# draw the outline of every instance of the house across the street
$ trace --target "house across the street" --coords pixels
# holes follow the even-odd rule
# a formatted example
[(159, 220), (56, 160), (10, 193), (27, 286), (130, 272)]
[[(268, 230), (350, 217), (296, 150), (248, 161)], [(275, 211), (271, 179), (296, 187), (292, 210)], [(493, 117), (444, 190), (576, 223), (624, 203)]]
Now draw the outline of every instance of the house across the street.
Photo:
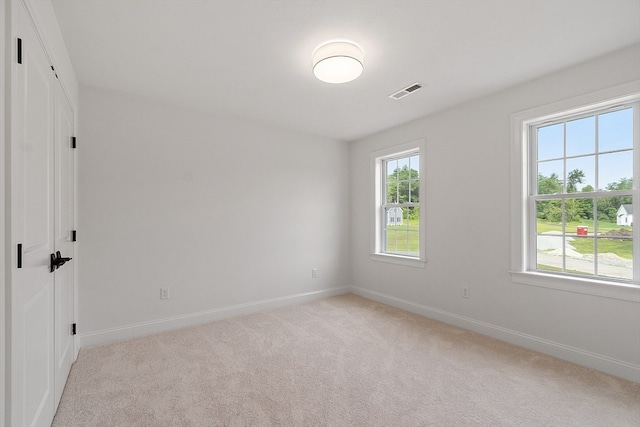
[(387, 215), (387, 225), (402, 225), (403, 223), (403, 213), (402, 208), (398, 207), (393, 207), (388, 210)]
[(618, 210), (616, 215), (617, 219), (617, 225), (626, 225), (630, 226), (633, 225), (633, 209), (632, 204), (622, 204)]

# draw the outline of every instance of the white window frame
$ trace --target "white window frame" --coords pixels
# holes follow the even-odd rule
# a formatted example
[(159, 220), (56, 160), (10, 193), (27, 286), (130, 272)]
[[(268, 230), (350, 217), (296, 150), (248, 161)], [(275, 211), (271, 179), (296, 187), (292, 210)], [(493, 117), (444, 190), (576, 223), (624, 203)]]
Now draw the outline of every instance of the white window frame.
[[(640, 253), (634, 253), (634, 279), (630, 281), (609, 280), (600, 277), (592, 278), (529, 270), (531, 246), (530, 237), (529, 182), (531, 175), (530, 126), (546, 121), (552, 121), (566, 116), (582, 114), (595, 109), (612, 108), (623, 103), (631, 103), (640, 101), (640, 81), (634, 81), (629, 83), (525, 111), (513, 114), (511, 118), (511, 248), (511, 276), (514, 283), (529, 285), (637, 302), (640, 302), (640, 282), (638, 278), (640, 271)], [(634, 209), (638, 211), (640, 203), (640, 164), (638, 147), (634, 145), (634, 194)], [(640, 227), (634, 227), (634, 242), (640, 241), (638, 237)], [(634, 141), (638, 140), (640, 129), (635, 127)]]
[[(371, 221), (372, 227), (370, 259), (377, 261), (412, 267), (425, 268), (426, 264), (426, 207), (425, 203), (426, 185), (425, 149), (426, 145), (424, 138), (414, 141), (380, 150), (371, 153), (371, 171), (372, 183), (371, 190), (372, 194), (371, 213)], [(417, 257), (387, 253), (383, 252), (383, 231), (385, 226), (384, 207), (384, 200), (385, 189), (383, 185), (386, 172), (383, 167), (383, 162), (387, 159), (400, 157), (412, 153), (419, 153), (419, 194), (420, 222), (419, 237), (420, 253)]]

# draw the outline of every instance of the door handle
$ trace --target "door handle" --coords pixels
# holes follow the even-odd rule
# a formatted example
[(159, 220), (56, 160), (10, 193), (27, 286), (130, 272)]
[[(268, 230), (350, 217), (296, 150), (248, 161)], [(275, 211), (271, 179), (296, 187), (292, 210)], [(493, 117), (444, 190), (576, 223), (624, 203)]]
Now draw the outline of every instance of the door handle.
[(73, 259), (69, 257), (62, 257), (60, 251), (58, 251), (54, 254), (50, 254), (50, 272), (53, 272), (61, 266)]

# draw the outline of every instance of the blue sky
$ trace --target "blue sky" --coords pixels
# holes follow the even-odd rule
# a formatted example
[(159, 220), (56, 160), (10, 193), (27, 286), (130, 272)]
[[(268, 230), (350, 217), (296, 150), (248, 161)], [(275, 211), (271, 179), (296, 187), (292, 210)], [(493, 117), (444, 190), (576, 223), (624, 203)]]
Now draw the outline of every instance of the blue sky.
[(419, 172), (419, 155), (414, 155), (414, 156), (402, 158), (398, 160), (389, 161), (387, 164), (387, 175), (392, 174), (397, 168), (401, 169), (405, 166), (409, 166), (409, 168)]
[[(599, 167), (598, 188), (605, 188), (607, 184), (617, 182), (622, 178), (633, 178), (633, 170), (633, 108), (629, 108), (601, 114), (597, 116), (591, 116), (566, 122), (566, 133), (564, 123), (542, 127), (538, 129), (538, 172), (545, 176), (555, 173), (563, 179), (564, 173), (562, 160), (551, 160), (563, 157), (565, 148), (567, 157), (566, 172), (579, 169), (585, 173), (586, 179), (582, 184), (578, 184), (578, 191), (588, 184), (596, 188), (595, 166), (597, 155)], [(611, 152), (611, 151), (628, 149), (625, 151)], [(596, 133), (598, 146), (596, 153)]]

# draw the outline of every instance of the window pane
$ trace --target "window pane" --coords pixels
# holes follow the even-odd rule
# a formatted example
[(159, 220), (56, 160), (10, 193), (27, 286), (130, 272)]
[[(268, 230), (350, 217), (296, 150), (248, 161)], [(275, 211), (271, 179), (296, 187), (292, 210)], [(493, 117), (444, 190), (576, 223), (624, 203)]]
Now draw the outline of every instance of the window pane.
[(599, 155), (598, 162), (599, 171), (598, 184), (601, 189), (615, 190), (626, 189), (631, 189), (633, 177), (633, 151), (630, 150), (621, 152)]
[(402, 255), (419, 256), (419, 207), (408, 207), (404, 208), (396, 207), (385, 208), (386, 227), (385, 225), (385, 239), (384, 252)]
[[(615, 196), (611, 197), (601, 197), (597, 199), (597, 218), (599, 222), (599, 228), (604, 227), (609, 229), (613, 226), (624, 225), (631, 225), (633, 217), (632, 207), (632, 196)], [(625, 209), (628, 204), (629, 206)]]
[(572, 156), (586, 154), (595, 153), (595, 116), (584, 118), (567, 122), (566, 127), (566, 156)]
[(546, 270), (559, 271), (563, 271), (563, 256), (564, 256), (562, 235), (563, 231), (561, 201), (559, 200), (542, 200), (536, 202), (536, 215), (537, 219), (536, 226), (536, 268)]
[(410, 174), (411, 172), (410, 179), (410, 197), (409, 201), (413, 203), (418, 203), (419, 201), (419, 175), (417, 171), (413, 169), (411, 169)]
[(633, 235), (632, 226), (619, 226), (613, 227), (614, 223), (607, 223), (603, 221), (599, 221), (599, 230), (597, 242), (598, 262), (598, 275), (615, 278), (633, 279)]
[(567, 224), (567, 233), (576, 233), (579, 235), (585, 235), (584, 230), (580, 231), (579, 227), (587, 227), (586, 231), (593, 234), (594, 228), (593, 218), (594, 206), (593, 198), (577, 198), (573, 199), (565, 199), (565, 220)]
[[(398, 181), (398, 203), (409, 203), (410, 201), (409, 193), (410, 189), (410, 183), (408, 179)], [(404, 177), (408, 178), (408, 170), (404, 170), (400, 175), (404, 174)]]
[(386, 162), (386, 203), (397, 203), (398, 196), (397, 171), (397, 160), (390, 160)]
[(385, 237), (384, 252), (391, 253), (395, 253), (396, 251), (396, 230), (387, 228), (385, 231)]
[(562, 246), (563, 242), (562, 235), (542, 234), (537, 236), (536, 268), (538, 269), (556, 271), (563, 271), (563, 253)]
[(419, 231), (409, 231), (407, 234), (408, 241), (407, 244), (407, 255), (414, 256), (419, 256)]
[(388, 226), (398, 226), (404, 224), (403, 208), (397, 207), (392, 207), (390, 208), (385, 208), (385, 212), (386, 224)]
[(563, 168), (563, 161), (548, 161), (538, 163), (538, 175), (537, 194), (554, 194), (562, 192), (562, 180), (564, 175)]
[(386, 191), (387, 191), (386, 202), (389, 203), (397, 203), (398, 201), (398, 186), (397, 181), (393, 181), (389, 182), (388, 180)]
[(390, 180), (397, 180), (396, 171), (398, 167), (397, 160), (388, 160), (387, 162), (386, 160), (387, 174), (387, 179)]
[(414, 170), (419, 173), (419, 155), (415, 155), (410, 158), (410, 168)]
[(409, 178), (410, 182), (409, 189), (409, 201), (413, 203), (419, 202), (419, 155), (415, 155), (410, 157), (409, 162)]
[(538, 128), (537, 137), (537, 159), (541, 160), (564, 157), (564, 123), (554, 125), (548, 126)]
[(625, 109), (599, 115), (598, 120), (598, 147), (600, 152), (618, 149), (632, 148), (633, 144), (633, 108)]
[(566, 272), (571, 273), (595, 275), (594, 248), (594, 239), (593, 198), (576, 198), (574, 199), (566, 199), (564, 204), (565, 226), (565, 233), (567, 244), (565, 255), (566, 259), (565, 264)]
[(588, 275), (595, 275), (594, 248), (594, 238), (591, 236), (567, 236), (567, 250), (565, 266), (565, 272), (570, 273)]
[[(536, 215), (537, 219), (542, 220), (549, 225), (553, 222), (554, 228), (543, 228), (542, 230), (538, 229), (538, 233), (549, 231), (562, 231), (561, 225), (562, 217), (562, 200), (540, 200), (536, 202)], [(538, 221), (538, 226), (541, 227), (541, 222)]]
[(584, 157), (580, 157), (568, 159), (566, 161), (566, 168), (567, 172), (566, 183), (566, 193), (593, 191), (595, 190), (595, 156), (586, 156)]
[(597, 246), (598, 274), (604, 276), (618, 278), (633, 279), (633, 223), (632, 196), (598, 197), (597, 204), (597, 215), (598, 233)]
[(409, 157), (403, 157), (405, 158), (398, 159), (398, 169), (403, 170), (408, 170), (409, 166)]
[(420, 208), (417, 206), (413, 207), (410, 207), (406, 209), (407, 213), (407, 216), (410, 222), (416, 229), (419, 225), (419, 220)]
[(598, 275), (615, 278), (629, 279), (633, 279), (633, 243), (632, 232), (628, 231), (628, 235), (624, 234), (616, 236), (612, 234), (614, 232), (610, 231), (603, 234), (608, 237), (598, 237)]
[(541, 200), (536, 202), (536, 268), (542, 270), (591, 275), (595, 275), (595, 264), (593, 206), (593, 198), (577, 198), (575, 199), (555, 200)]

